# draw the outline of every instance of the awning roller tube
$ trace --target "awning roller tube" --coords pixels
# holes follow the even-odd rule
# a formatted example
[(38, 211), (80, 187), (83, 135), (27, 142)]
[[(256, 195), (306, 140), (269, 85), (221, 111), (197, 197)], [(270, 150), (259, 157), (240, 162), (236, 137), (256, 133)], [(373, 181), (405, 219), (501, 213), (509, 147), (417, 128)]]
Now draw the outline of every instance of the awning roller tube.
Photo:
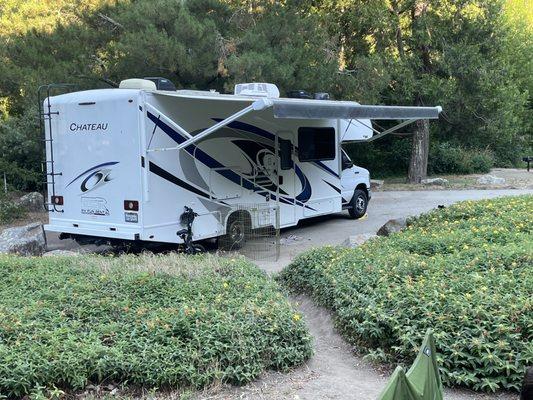
[(356, 103), (346, 102), (323, 102), (317, 101), (301, 102), (282, 100), (274, 100), (273, 110), (275, 118), (304, 119), (365, 119), (388, 120), (433, 119), (438, 119), (439, 114), (442, 110), (441, 107), (387, 106), (360, 105)]

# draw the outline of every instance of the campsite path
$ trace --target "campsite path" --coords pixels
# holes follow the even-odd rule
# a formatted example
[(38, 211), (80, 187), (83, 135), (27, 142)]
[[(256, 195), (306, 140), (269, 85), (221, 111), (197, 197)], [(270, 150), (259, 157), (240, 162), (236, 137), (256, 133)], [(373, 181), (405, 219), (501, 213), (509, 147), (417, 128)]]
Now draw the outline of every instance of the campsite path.
[[(345, 342), (335, 331), (331, 315), (328, 311), (313, 304), (307, 296), (299, 296), (292, 299), (301, 313), (304, 314), (311, 333), (314, 339), (315, 354), (306, 364), (286, 374), (273, 372), (266, 373), (259, 379), (243, 387), (231, 387), (227, 386), (214, 389), (198, 394), (195, 398), (205, 400), (310, 400), (376, 400), (393, 370), (380, 369), (367, 362), (361, 357), (355, 354), (354, 348)], [(519, 397), (507, 393), (486, 395), (463, 390), (445, 389), (445, 400), (515, 400)]]

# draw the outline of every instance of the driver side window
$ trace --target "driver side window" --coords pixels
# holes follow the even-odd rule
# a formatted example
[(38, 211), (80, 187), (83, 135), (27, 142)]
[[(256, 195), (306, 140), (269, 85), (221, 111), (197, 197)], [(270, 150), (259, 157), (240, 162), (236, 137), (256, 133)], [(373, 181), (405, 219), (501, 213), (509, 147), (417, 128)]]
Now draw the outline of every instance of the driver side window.
[(342, 157), (342, 170), (350, 169), (353, 165), (353, 163), (344, 150), (341, 151)]

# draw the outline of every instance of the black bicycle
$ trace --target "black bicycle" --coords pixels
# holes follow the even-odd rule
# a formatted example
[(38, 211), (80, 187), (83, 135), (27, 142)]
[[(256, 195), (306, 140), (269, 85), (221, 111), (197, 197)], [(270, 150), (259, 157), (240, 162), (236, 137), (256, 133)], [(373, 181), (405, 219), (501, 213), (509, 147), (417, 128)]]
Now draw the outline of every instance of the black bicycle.
[(184, 252), (187, 254), (197, 254), (205, 252), (205, 248), (201, 245), (192, 241), (193, 236), (192, 229), (192, 225), (194, 221), (198, 214), (194, 212), (192, 208), (186, 206), (184, 207), (185, 211), (180, 215), (180, 223), (186, 226), (186, 228), (180, 230), (175, 233), (183, 240), (184, 246)]

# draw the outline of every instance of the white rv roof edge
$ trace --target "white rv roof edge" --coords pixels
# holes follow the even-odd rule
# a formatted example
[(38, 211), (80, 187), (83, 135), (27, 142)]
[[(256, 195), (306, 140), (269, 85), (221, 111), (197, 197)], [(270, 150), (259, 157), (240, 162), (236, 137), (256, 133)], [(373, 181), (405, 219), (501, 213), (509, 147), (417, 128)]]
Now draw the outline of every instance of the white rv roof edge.
[(157, 95), (190, 99), (207, 100), (228, 101), (243, 102), (252, 103), (256, 100), (262, 98), (260, 97), (239, 96), (231, 94), (222, 94), (218, 93), (189, 90), (179, 90), (175, 92), (167, 91), (147, 91), (150, 93)]
[(411, 119), (438, 119), (442, 107), (393, 106), (373, 105), (362, 105), (353, 101), (316, 100), (312, 99), (274, 98), (243, 96), (210, 92), (184, 90), (175, 92), (155, 90), (133, 89), (116, 89), (106, 88), (67, 93), (51, 97), (57, 102), (78, 101), (93, 96), (95, 101), (118, 96), (135, 96), (142, 92), (148, 93), (159, 96), (178, 97), (176, 98), (216, 101), (237, 102), (251, 104), (261, 99), (268, 100), (272, 105), (274, 117), (288, 119), (388, 119), (392, 120)]

